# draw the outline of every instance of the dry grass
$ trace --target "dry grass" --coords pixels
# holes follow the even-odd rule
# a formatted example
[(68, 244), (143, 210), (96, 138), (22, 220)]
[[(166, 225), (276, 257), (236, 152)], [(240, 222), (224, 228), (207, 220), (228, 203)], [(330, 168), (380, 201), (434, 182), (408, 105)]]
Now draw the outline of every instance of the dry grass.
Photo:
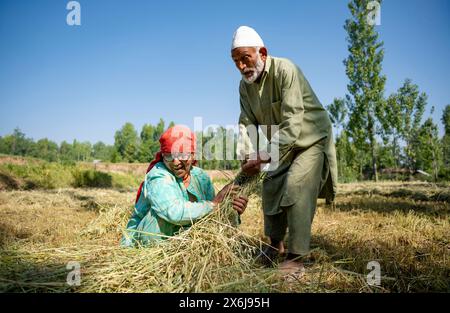
[[(260, 196), (253, 195), (239, 228), (230, 227), (229, 212), (216, 212), (173, 239), (152, 247), (132, 249), (121, 248), (117, 245), (132, 208), (135, 193), (100, 189), (65, 189), (53, 191), (13, 191), (0, 193), (0, 291), (95, 292), (201, 292), (213, 291), (264, 292), (390, 292), (449, 291), (450, 264), (449, 257), (450, 246), (449, 203), (432, 195), (449, 193), (448, 186), (438, 186), (415, 183), (342, 184), (335, 208), (331, 209), (320, 200), (313, 226), (312, 252), (305, 260), (307, 267), (306, 275), (296, 282), (286, 282), (275, 270), (259, 268), (252, 259), (264, 240)], [(381, 286), (370, 286), (366, 283), (367, 263), (374, 260), (380, 263), (383, 276)], [(82, 285), (72, 287), (66, 284), (67, 270), (65, 266), (70, 261), (81, 262)], [(429, 196), (425, 198), (414, 197), (416, 192)]]

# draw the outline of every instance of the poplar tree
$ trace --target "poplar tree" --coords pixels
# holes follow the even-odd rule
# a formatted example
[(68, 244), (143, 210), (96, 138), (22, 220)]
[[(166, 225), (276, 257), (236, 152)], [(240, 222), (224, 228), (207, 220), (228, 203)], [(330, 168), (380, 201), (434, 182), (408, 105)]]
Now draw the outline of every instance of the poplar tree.
[(442, 140), (443, 162), (444, 168), (450, 169), (450, 104), (448, 105), (447, 105), (443, 111), (443, 116), (442, 114), (441, 120), (444, 126), (444, 130), (445, 132)]
[(372, 178), (376, 181), (378, 181), (376, 147), (377, 147), (376, 136), (381, 130), (379, 121), (383, 114), (385, 103), (383, 96), (386, 78), (381, 73), (384, 53), (383, 42), (378, 40), (378, 34), (373, 23), (370, 23), (370, 17), (373, 13), (370, 9), (369, 0), (351, 0), (348, 5), (352, 17), (346, 20), (344, 28), (347, 32), (347, 37), (349, 56), (344, 61), (346, 68), (346, 73), (350, 81), (347, 87), (350, 94), (346, 96), (349, 113), (349, 121), (348, 126), (349, 134), (360, 151), (359, 155), (369, 153), (371, 158)]
[(424, 92), (420, 93), (418, 85), (412, 83), (410, 79), (406, 79), (403, 85), (398, 89), (397, 93), (392, 94), (388, 100), (388, 105), (386, 109), (387, 115), (385, 122), (389, 124), (390, 131), (394, 136), (394, 143), (397, 145), (401, 139), (405, 143), (404, 151), (406, 166), (409, 169), (410, 173), (417, 169), (416, 160), (419, 147), (414, 144), (417, 139), (418, 133), (421, 127), (421, 123), (427, 103), (427, 96)]
[(417, 136), (414, 142), (417, 146), (416, 153), (416, 166), (428, 172), (433, 173), (433, 178), (436, 183), (438, 178), (439, 166), (441, 154), (441, 147), (439, 142), (437, 125), (433, 122), (432, 118), (428, 118), (419, 129), (417, 133)]
[(114, 145), (117, 151), (123, 159), (129, 162), (134, 162), (136, 159), (137, 152), (139, 141), (138, 143), (138, 139), (137, 132), (133, 124), (128, 122), (120, 130), (116, 132), (115, 137), (115, 141)]

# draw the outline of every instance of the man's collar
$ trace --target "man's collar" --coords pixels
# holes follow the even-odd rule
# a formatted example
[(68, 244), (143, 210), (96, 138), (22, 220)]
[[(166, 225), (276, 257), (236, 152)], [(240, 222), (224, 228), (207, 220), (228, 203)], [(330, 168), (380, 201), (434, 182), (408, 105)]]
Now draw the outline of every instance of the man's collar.
[(265, 72), (268, 74), (270, 70), (271, 64), (271, 62), (272, 58), (268, 55), (267, 55), (265, 64), (264, 71)]
[(264, 69), (259, 79), (258, 80), (258, 84), (264, 80), (264, 79), (269, 73), (271, 65), (271, 62), (272, 58), (268, 55), (267, 55), (265, 63)]
[(268, 54), (267, 56), (264, 68), (262, 72), (258, 78), (253, 84), (259, 85), (269, 73), (271, 65), (271, 58)]

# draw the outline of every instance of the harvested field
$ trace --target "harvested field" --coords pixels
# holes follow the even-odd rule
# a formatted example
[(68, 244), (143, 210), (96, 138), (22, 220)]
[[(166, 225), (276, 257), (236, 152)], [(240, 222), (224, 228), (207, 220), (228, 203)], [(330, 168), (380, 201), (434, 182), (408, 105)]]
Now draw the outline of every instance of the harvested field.
[[(117, 245), (132, 208), (135, 192), (106, 189), (78, 189), (70, 188), (53, 190), (5, 191), (0, 192), (0, 291), (37, 292), (193, 292), (214, 291), (262, 292), (412, 292), (449, 291), (450, 263), (450, 247), (449, 202), (438, 196), (448, 194), (449, 187), (417, 183), (385, 183), (342, 184), (334, 209), (320, 200), (313, 226), (312, 252), (305, 260), (307, 273), (297, 281), (285, 281), (275, 269), (263, 269), (253, 262), (253, 256), (264, 242), (260, 196), (254, 194), (238, 228), (233, 228), (224, 214), (214, 214), (181, 235), (156, 246), (137, 249), (123, 249)], [(65, 267), (72, 261), (79, 262), (81, 269), (81, 285), (69, 286), (66, 279), (71, 271)], [(372, 261), (379, 262), (381, 270), (381, 282), (379, 286), (368, 285), (366, 277), (371, 271), (367, 264)]]

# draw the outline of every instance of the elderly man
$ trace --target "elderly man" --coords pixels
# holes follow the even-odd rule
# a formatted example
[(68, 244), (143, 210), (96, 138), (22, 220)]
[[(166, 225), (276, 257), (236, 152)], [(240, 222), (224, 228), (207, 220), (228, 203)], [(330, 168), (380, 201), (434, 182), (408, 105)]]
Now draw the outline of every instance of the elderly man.
[[(157, 242), (172, 236), (213, 211), (225, 198), (227, 194), (233, 194), (239, 186), (227, 185), (216, 195), (210, 178), (207, 173), (198, 167), (194, 166), (195, 162), (194, 157), (196, 146), (195, 134), (188, 128), (177, 124), (163, 133), (160, 139), (160, 150), (148, 167), (144, 182), (140, 185), (136, 200), (135, 209), (128, 223), (127, 228), (121, 241), (121, 245), (125, 246), (144, 245)], [(235, 196), (232, 201), (233, 208), (241, 215), (247, 206), (247, 198), (243, 196)]]
[[(283, 241), (288, 228), (288, 253), (285, 261), (280, 264), (281, 270), (289, 273), (304, 269), (300, 261), (301, 257), (308, 254), (310, 249), (311, 227), (318, 197), (326, 198), (328, 203), (333, 201), (336, 193), (337, 174), (335, 150), (332, 134), (332, 126), (328, 115), (301, 71), (294, 63), (287, 59), (269, 56), (263, 41), (254, 29), (242, 25), (234, 33), (231, 50), (231, 56), (242, 77), (239, 88), (240, 100), (240, 115), (239, 120), (240, 128), (252, 126), (261, 127), (269, 141), (271, 161), (277, 161), (278, 165), (269, 169), (263, 183), (262, 200), (265, 234), (270, 238), (272, 247), (262, 253), (272, 261), (278, 258), (277, 254), (284, 251)], [(266, 151), (257, 151), (255, 157), (243, 162), (242, 171), (249, 176), (257, 174), (268, 157)], [(274, 160), (274, 150), (278, 150), (279, 160)], [(277, 129), (278, 133), (273, 135), (270, 130)]]

